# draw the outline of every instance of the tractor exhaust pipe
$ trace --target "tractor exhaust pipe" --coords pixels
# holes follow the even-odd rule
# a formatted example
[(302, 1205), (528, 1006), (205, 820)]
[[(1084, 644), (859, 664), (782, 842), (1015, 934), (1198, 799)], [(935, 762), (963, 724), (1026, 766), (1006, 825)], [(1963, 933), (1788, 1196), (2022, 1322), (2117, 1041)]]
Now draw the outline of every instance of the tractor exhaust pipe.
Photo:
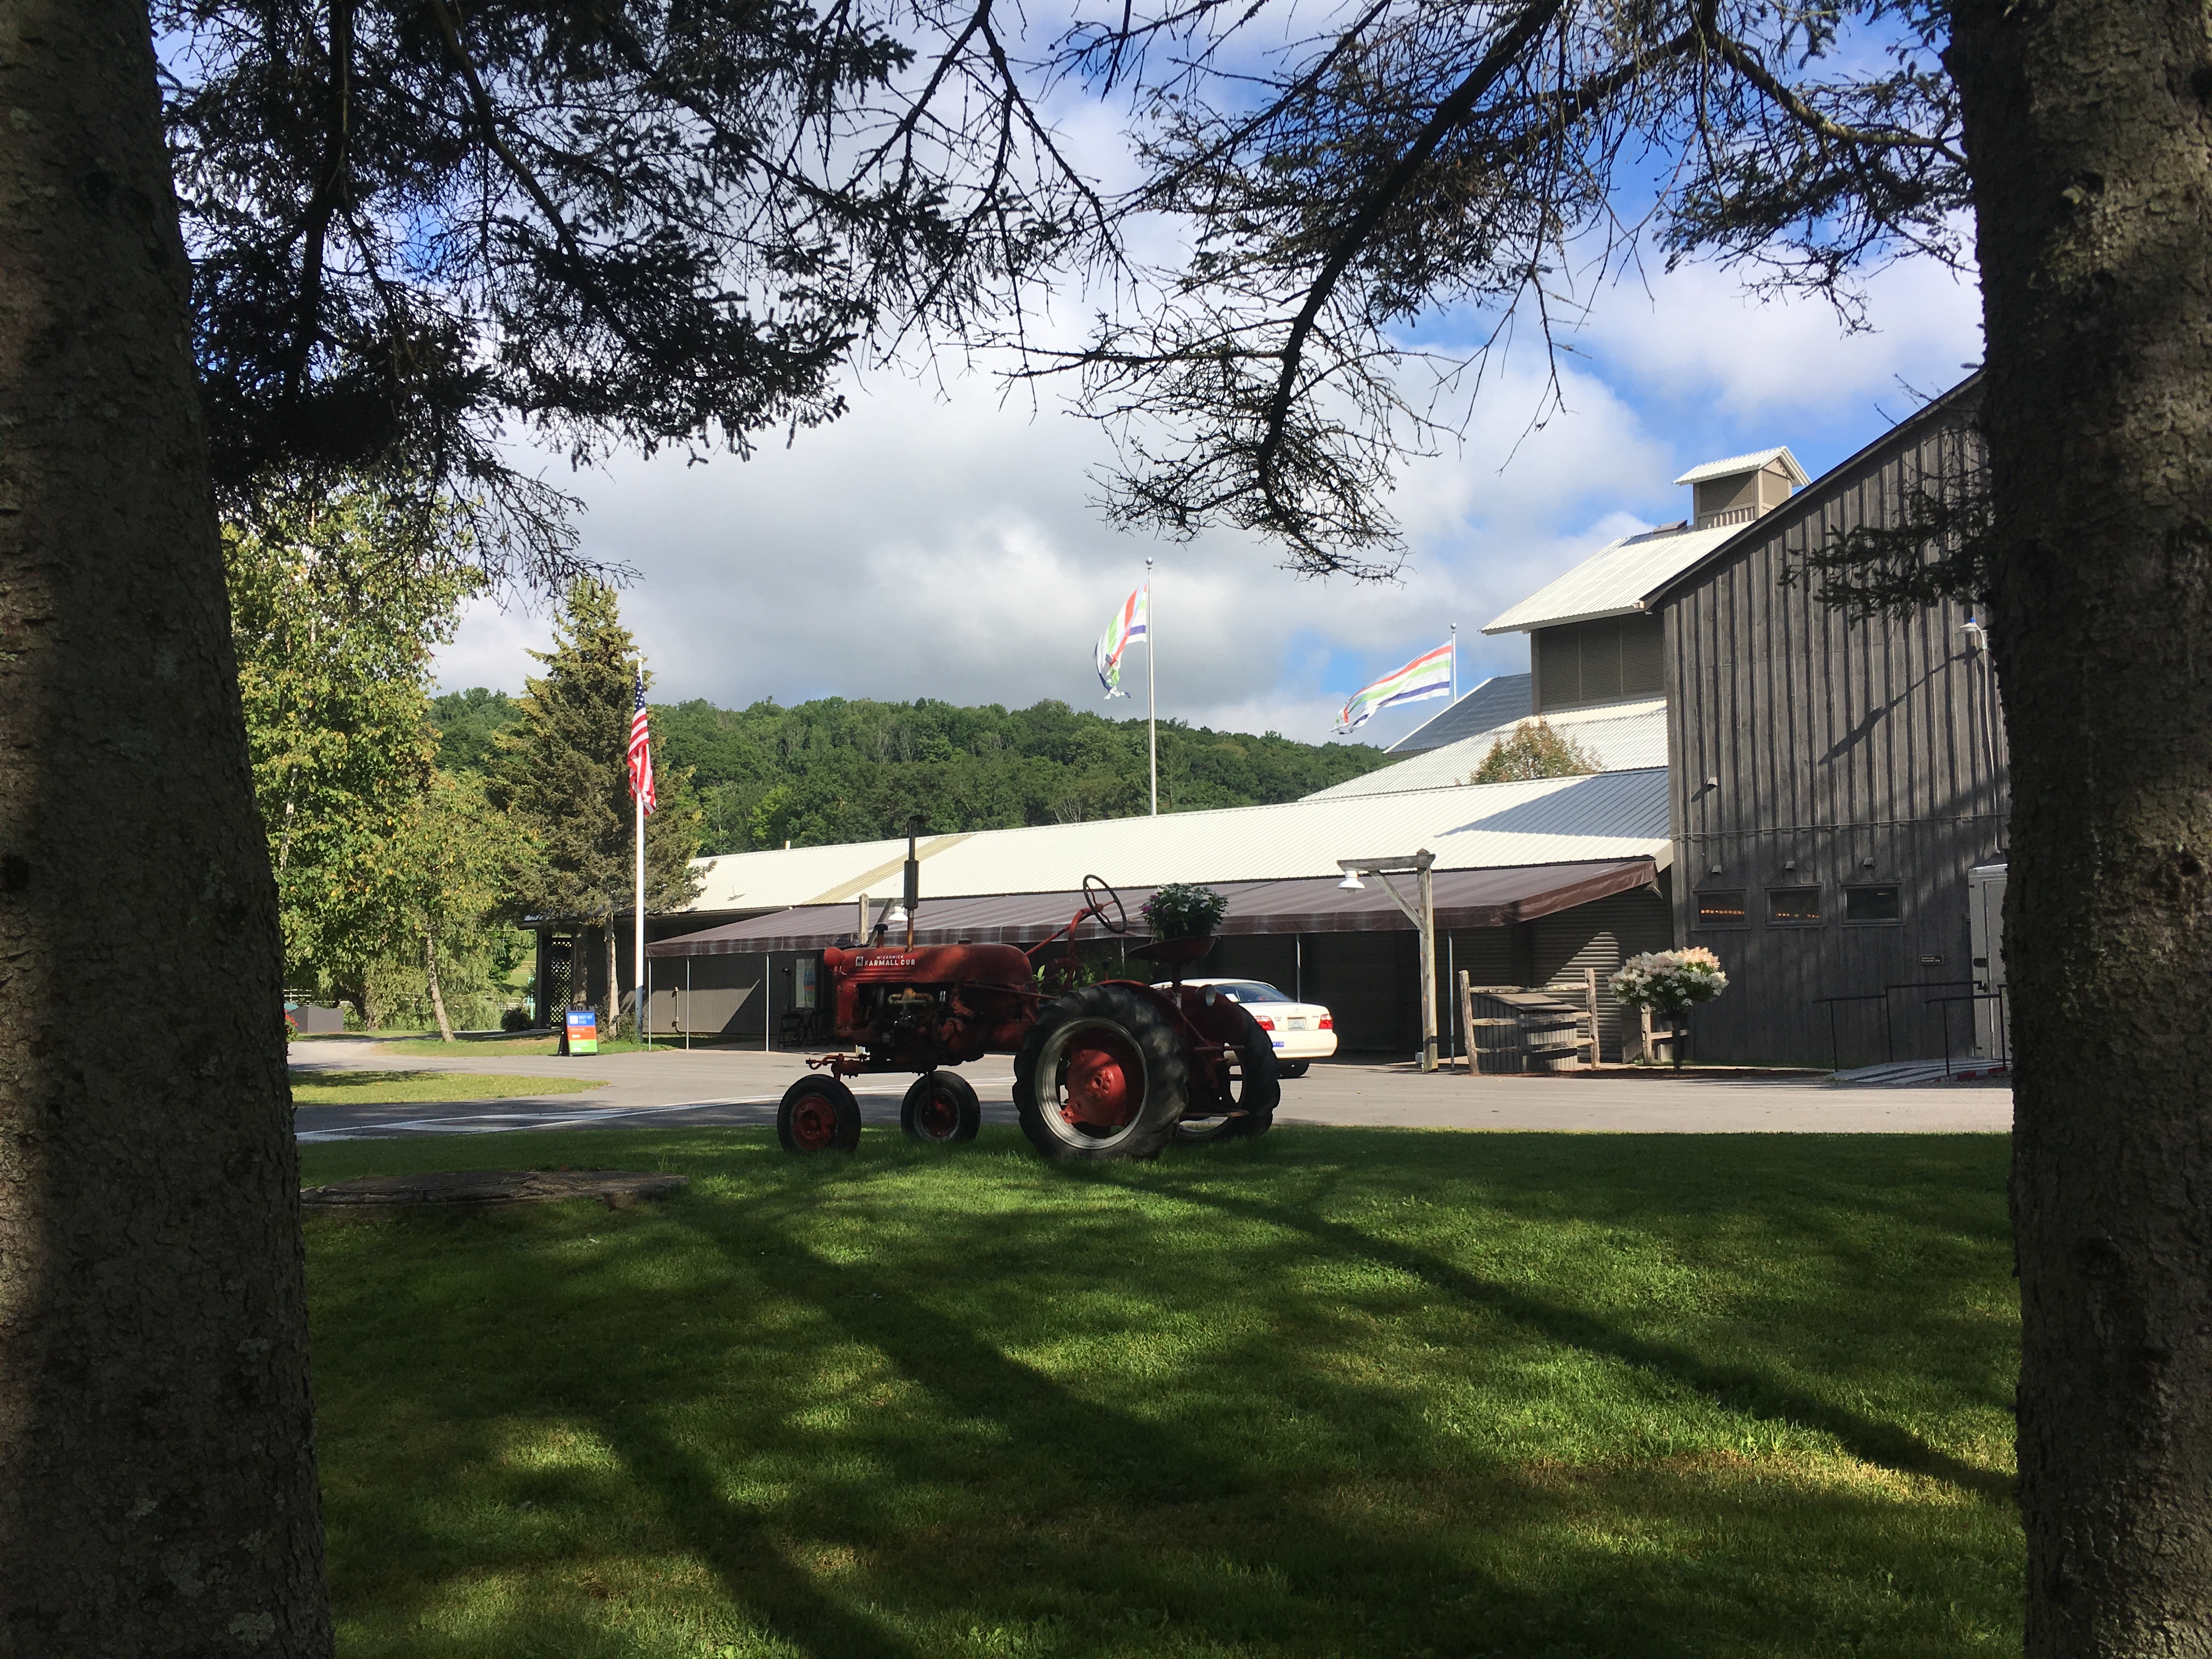
[(919, 902), (919, 863), (916, 853), (916, 842), (921, 823), (920, 816), (910, 814), (907, 822), (908, 850), (903, 869), (903, 906), (907, 919), (905, 945), (911, 948), (915, 943), (915, 917)]

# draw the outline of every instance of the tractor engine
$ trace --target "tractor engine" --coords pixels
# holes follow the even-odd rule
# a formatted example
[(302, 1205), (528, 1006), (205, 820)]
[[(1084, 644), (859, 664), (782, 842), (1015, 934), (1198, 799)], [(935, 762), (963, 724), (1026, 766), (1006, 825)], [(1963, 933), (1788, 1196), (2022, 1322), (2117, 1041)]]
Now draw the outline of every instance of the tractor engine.
[(882, 945), (824, 951), (823, 963), (834, 988), (833, 1006), (836, 1038), (866, 1050), (871, 1068), (925, 1071), (974, 1060), (987, 1053), (1016, 1053), (1034, 1020), (1037, 1000), (1028, 957), (1016, 946), (1000, 945)]

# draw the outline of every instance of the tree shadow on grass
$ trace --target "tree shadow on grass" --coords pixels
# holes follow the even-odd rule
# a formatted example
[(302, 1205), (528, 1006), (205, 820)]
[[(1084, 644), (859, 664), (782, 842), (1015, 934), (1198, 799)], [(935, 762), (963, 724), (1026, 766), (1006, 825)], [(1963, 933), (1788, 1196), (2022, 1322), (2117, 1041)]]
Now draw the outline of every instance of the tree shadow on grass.
[[(589, 1575), (646, 1561), (678, 1586), (693, 1563), (713, 1583), (635, 1591), (737, 1613), (740, 1653), (865, 1659), (1034, 1651), (1066, 1655), (1778, 1655), (1869, 1650), (1936, 1656), (1971, 1650), (1952, 1607), (2009, 1606), (2017, 1540), (1999, 1519), (1918, 1490), (1710, 1454), (1583, 1468), (1472, 1467), (1424, 1417), (1418, 1389), (1363, 1380), (1364, 1330), (1406, 1316), (1413, 1289), (1384, 1286), (1333, 1325), (1334, 1289), (1291, 1279), (1306, 1261), (1380, 1263), (1426, 1291), (1547, 1343), (1626, 1364), (1775, 1420), (1808, 1424), (1866, 1453), (1754, 1366), (1726, 1367), (1315, 1211), (1344, 1202), (1357, 1172), (1324, 1170), (1288, 1205), (1214, 1190), (1231, 1158), (1087, 1180), (1017, 1171), (1011, 1210), (963, 1213), (926, 1165), (896, 1156), (834, 1171), (775, 1169), (738, 1194), (678, 1200), (659, 1213), (538, 1224), (549, 1247), (604, 1231), (617, 1249), (549, 1281), (509, 1249), (537, 1224), (487, 1218), (420, 1231), (424, 1260), (454, 1264), (450, 1293), (384, 1312), (422, 1346), (349, 1407), (448, 1422), (445, 1463), (479, 1465), (492, 1502), (566, 1507), (576, 1518), (562, 1540), (471, 1536), (438, 1509), (447, 1477), (426, 1457), (379, 1519), (423, 1534), (410, 1582), (349, 1588), (385, 1600), (387, 1632), (471, 1581), (515, 1585), (465, 1636), (386, 1642), (393, 1654), (714, 1654), (717, 1646), (652, 1646), (593, 1608)], [(1158, 1293), (1127, 1318), (1235, 1322), (1263, 1285), (1316, 1347), (1273, 1354), (1245, 1334), (1195, 1358), (1164, 1348), (1169, 1376), (1133, 1384), (1111, 1370), (1119, 1308), (1103, 1291), (1126, 1276)], [(608, 1449), (605, 1473), (592, 1477), (502, 1466), (482, 1419), (501, 1413), (578, 1425)], [(570, 1358), (537, 1375), (509, 1375), (473, 1323), (531, 1298)], [(727, 1378), (653, 1345), (679, 1321), (711, 1316), (745, 1363)], [(1310, 1465), (1285, 1467), (1271, 1415), (1294, 1409), (1320, 1426)], [(359, 1313), (412, 1283), (398, 1262), (388, 1282), (363, 1287)], [(877, 1358), (905, 1391), (855, 1378), (854, 1355)], [(458, 1364), (492, 1373), (457, 1400), (448, 1371)], [(836, 1425), (812, 1415), (833, 1395), (850, 1409)], [(1104, 1370), (1085, 1370), (1083, 1341), (1098, 1341)], [(1040, 1352), (1056, 1328), (1072, 1346)]]
[[(1189, 1641), (1288, 1653), (1382, 1650), (1364, 1644), (1417, 1643), (1413, 1652), (1714, 1653), (1736, 1646), (1742, 1632), (1713, 1628), (1715, 1609), (1638, 1548), (1590, 1543), (1590, 1519), (1616, 1505), (1610, 1482), (1626, 1489), (1635, 1515), (1626, 1525), (1651, 1539), (1697, 1536), (1719, 1514), (1759, 1512), (1778, 1537), (1851, 1536), (1847, 1566), (1832, 1574), (1802, 1563), (1763, 1595), (1802, 1601), (1795, 1626), (1776, 1605), (1758, 1607), (1753, 1620), (1782, 1638), (1777, 1651), (1816, 1651), (1806, 1637), (1827, 1626), (1865, 1634), (1885, 1617), (1836, 1593), (1875, 1539), (1895, 1541), (1897, 1494), (1713, 1492), (1710, 1465), (1648, 1463), (1631, 1473), (1498, 1470), (1484, 1480), (1444, 1474), (1425, 1502), (1401, 1493), (1377, 1509), (1334, 1507), (1341, 1493), (1285, 1490), (1282, 1472), (1227, 1455), (1206, 1425), (1120, 1408), (1017, 1361), (969, 1326), (894, 1288), (815, 1298), (813, 1305), (853, 1342), (882, 1355), (956, 1418), (993, 1420), (1009, 1430), (1009, 1455), (1050, 1451), (1082, 1495), (1072, 1508), (1043, 1491), (999, 1557), (1004, 1571), (903, 1578), (899, 1601), (930, 1625), (980, 1620), (996, 1628), (1066, 1615), (1091, 1621), (1089, 1640), (1120, 1652), (1120, 1624), (1158, 1617), (1159, 1652), (1180, 1652)], [(1552, 1595), (1479, 1567), (1446, 1518), (1454, 1509), (1497, 1514), (1547, 1539)], [(1401, 1408), (1387, 1393), (1335, 1384), (1330, 1406), (1347, 1419)], [(840, 1651), (787, 1609), (763, 1607), (765, 1617), (826, 1656)], [(964, 1455), (951, 1449), (931, 1478), (958, 1481), (978, 1473)], [(810, 1257), (804, 1241), (783, 1231), (779, 1246), (789, 1260)], [(673, 1466), (640, 1444), (632, 1465)], [(820, 1284), (835, 1266), (815, 1255)], [(1562, 1574), (1560, 1555), (1584, 1558)]]
[[(1363, 1256), (1402, 1272), (1439, 1291), (1525, 1327), (1552, 1342), (1617, 1360), (1677, 1382), (1726, 1409), (1830, 1434), (1855, 1458), (1901, 1473), (1932, 1476), (1984, 1500), (2009, 1504), (2014, 1500), (2014, 1478), (1959, 1459), (1898, 1425), (1855, 1413), (1787, 1385), (1771, 1373), (1749, 1365), (1717, 1364), (1685, 1346), (1643, 1336), (1582, 1310), (1480, 1274), (1435, 1254), (1326, 1217), (1317, 1208), (1328, 1185), (1306, 1205), (1296, 1207), (1240, 1197), (1192, 1182), (1175, 1188), (1173, 1197), (1220, 1213), (1293, 1231), (1339, 1255)], [(1113, 1177), (1081, 1166), (1069, 1168), (1071, 1179), (1109, 1180)]]

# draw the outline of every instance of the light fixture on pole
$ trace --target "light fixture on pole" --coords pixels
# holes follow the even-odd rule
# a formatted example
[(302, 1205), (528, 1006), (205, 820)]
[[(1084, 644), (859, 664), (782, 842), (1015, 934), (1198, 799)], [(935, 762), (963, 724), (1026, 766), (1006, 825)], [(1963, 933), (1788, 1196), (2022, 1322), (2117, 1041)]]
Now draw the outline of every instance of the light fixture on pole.
[[(1338, 884), (1340, 890), (1364, 890), (1361, 875), (1375, 876), (1419, 932), (1422, 1047), (1419, 1065), (1422, 1072), (1434, 1072), (1437, 1066), (1438, 1035), (1435, 999), (1435, 971), (1432, 854), (1424, 848), (1411, 854), (1384, 858), (1339, 860), (1346, 878)], [(1389, 878), (1394, 873), (1414, 873), (1417, 878), (1417, 902), (1410, 902)]]
[(904, 928), (909, 920), (908, 914), (902, 902), (895, 900), (879, 925), (885, 929)]

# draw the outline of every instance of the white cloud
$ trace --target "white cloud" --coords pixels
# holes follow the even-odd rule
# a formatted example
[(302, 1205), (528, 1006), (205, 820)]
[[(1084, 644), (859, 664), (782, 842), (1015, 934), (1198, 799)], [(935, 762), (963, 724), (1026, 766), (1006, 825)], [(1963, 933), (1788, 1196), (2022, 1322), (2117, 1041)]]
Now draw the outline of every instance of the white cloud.
[[(725, 706), (829, 696), (1026, 705), (1048, 696), (1122, 717), (1143, 711), (1143, 660), (1133, 653), (1124, 677), (1133, 698), (1104, 703), (1091, 669), (1091, 647), (1114, 607), (1156, 557), (1161, 713), (1201, 724), (1321, 740), (1346, 693), (1460, 628), (1463, 683), (1527, 666), (1522, 636), (1482, 639), (1480, 626), (1615, 536), (1683, 513), (1688, 504), (1667, 481), (1693, 461), (1785, 441), (1816, 473), (1911, 407), (1893, 380), (1939, 389), (1977, 352), (1972, 294), (1931, 270), (1901, 268), (1875, 284), (1876, 335), (1843, 338), (1824, 306), (1748, 307), (1721, 273), (1692, 269), (1607, 295), (1560, 378), (1565, 406), (1532, 431), (1545, 386), (1534, 364), (1508, 362), (1485, 384), (1462, 446), (1404, 468), (1394, 500), (1412, 551), (1401, 582), (1370, 585), (1295, 578), (1271, 550), (1228, 532), (1180, 545), (1121, 535), (1099, 520), (1089, 475), (1110, 456), (1101, 432), (1054, 409), (1008, 402), (981, 375), (951, 380), (941, 393), (904, 378), (875, 376), (844, 422), (745, 461), (625, 460), (574, 481), (592, 507), (582, 526), (587, 550), (641, 572), (623, 605), (668, 701), (702, 696)], [(518, 689), (549, 619), (483, 605), (439, 659), (441, 684)], [(1437, 710), (1431, 703), (1377, 719), (1357, 735), (1385, 744)]]
[(1891, 266), (1867, 283), (1869, 330), (1848, 334), (1832, 307), (1817, 300), (1763, 302), (1745, 294), (1736, 276), (1709, 264), (1648, 273), (1649, 290), (1632, 276), (1601, 295), (1577, 343), (1612, 373), (1674, 402), (1704, 402), (1732, 415), (1771, 417), (1818, 414), (1875, 398), (1901, 416), (1911, 405), (1898, 382), (1931, 394), (1952, 386), (1981, 355), (1979, 295), (1975, 284), (1924, 258)]

